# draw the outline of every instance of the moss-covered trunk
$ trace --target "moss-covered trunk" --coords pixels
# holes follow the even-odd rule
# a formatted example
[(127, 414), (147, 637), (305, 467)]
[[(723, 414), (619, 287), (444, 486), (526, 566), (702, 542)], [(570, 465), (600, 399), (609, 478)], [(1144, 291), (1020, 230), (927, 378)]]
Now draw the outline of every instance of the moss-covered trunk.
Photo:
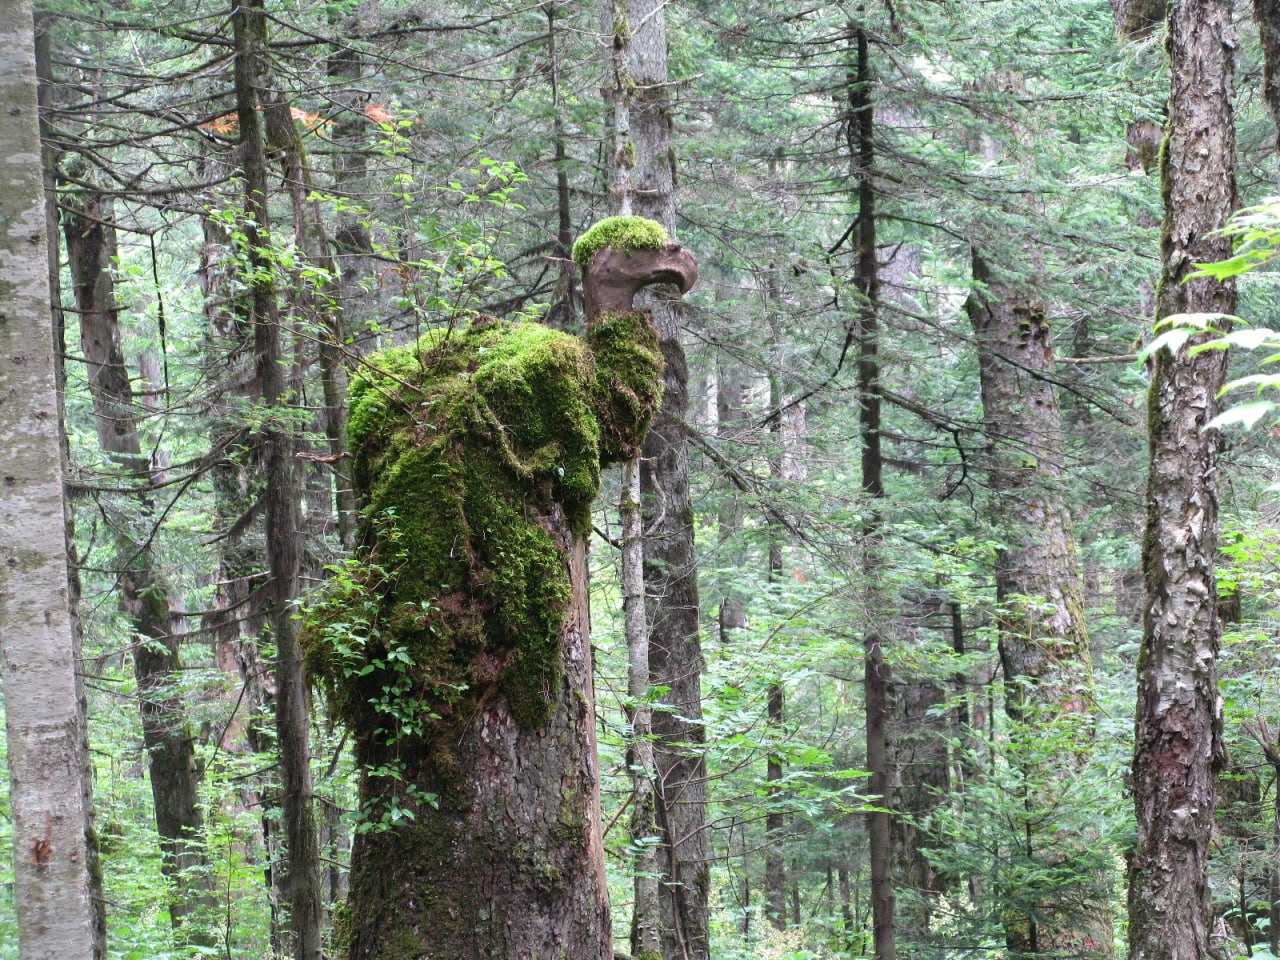
[[(561, 510), (535, 519), (565, 552), (565, 572), (574, 589), (560, 637), (560, 677), (550, 696), (550, 715), (544, 727), (525, 726), (515, 717), (507, 697), (493, 692), (480, 698), (453, 741), (438, 746), (428, 762), (407, 771), (397, 748), (373, 739), (360, 744), (361, 792), (370, 827), (357, 836), (353, 853), (350, 902), (350, 958), (390, 960), (497, 958), (606, 958), (611, 956), (609, 914), (600, 833), (590, 649), (587, 630), (585, 546), (570, 530)], [(396, 776), (373, 776), (377, 769), (404, 771)]]
[[(584, 549), (602, 464), (634, 457), (660, 396), (658, 343), (646, 313), (620, 309), (595, 316), (585, 341), (537, 324), (509, 324), (490, 319), (430, 331), (419, 343), (375, 355), (353, 383), (350, 428), (354, 482), (365, 503), (363, 537), (355, 558), (312, 609), (303, 636), (311, 672), (323, 682), (335, 710), (353, 730), (361, 772), (361, 823), (354, 847), (349, 907), (337, 930), (351, 959), (608, 958), (611, 940), (600, 825)], [(622, 288), (633, 286), (640, 255), (605, 259)]]

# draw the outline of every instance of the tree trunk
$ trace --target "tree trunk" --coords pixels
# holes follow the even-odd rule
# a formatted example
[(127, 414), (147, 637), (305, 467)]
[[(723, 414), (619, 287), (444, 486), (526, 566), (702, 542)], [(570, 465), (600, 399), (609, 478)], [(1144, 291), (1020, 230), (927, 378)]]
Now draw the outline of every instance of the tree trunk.
[[(35, 23), (35, 59), (43, 183), (45, 203), (49, 286), (55, 363), (54, 367), (59, 421), (59, 442), (64, 480), (64, 535), (67, 559), (67, 579), (73, 659), (80, 662), (83, 640), (79, 612), (81, 586), (72, 492), (66, 481), (70, 477), (71, 454), (65, 414), (66, 356), (65, 314), (62, 304), (60, 236), (56, 176), (61, 151), (53, 144), (52, 113), (54, 106), (53, 35), (54, 18), (47, 14), (38, 14)], [(77, 671), (76, 681), (79, 714), (82, 719), (80, 779), (83, 786), (87, 863), (94, 914), (94, 960), (104, 960), (107, 954), (107, 930), (106, 907), (97, 831), (94, 822), (93, 797), (93, 766), (89, 751), (87, 719), (88, 707), (82, 675)]]
[(547, 324), (563, 329), (570, 329), (576, 316), (577, 286), (577, 269), (571, 257), (573, 235), (571, 197), (566, 140), (561, 92), (561, 69), (557, 46), (557, 11), (561, 4), (556, 0), (542, 0), (542, 9), (547, 18), (547, 71), (551, 94), (553, 159), (556, 175), (557, 230), (553, 256), (559, 276), (546, 319)]
[[(586, 588), (585, 541), (571, 534), (562, 513), (549, 513), (539, 520), (563, 552), (573, 588), (570, 611), (560, 638), (562, 673), (549, 701), (550, 717), (542, 728), (520, 722), (504, 696), (481, 697), (468, 721), (421, 766), (405, 768), (400, 778), (376, 775), (404, 764), (402, 748), (357, 729), (356, 752), (361, 771), (362, 808), (376, 821), (355, 837), (349, 895), (349, 960), (520, 960), (557, 957), (608, 960), (612, 953), (600, 820)], [(393, 827), (377, 822), (380, 811), (414, 810), (415, 823)]]
[[(650, 627), (650, 684), (668, 689), (653, 717), (660, 822), (664, 827), (662, 894), (662, 955), (667, 960), (707, 960), (709, 948), (709, 852), (706, 831), (706, 769), (701, 747), (705, 739), (701, 700), (702, 661), (697, 569), (684, 420), (688, 409), (688, 367), (680, 338), (678, 305), (670, 288), (657, 287), (641, 303), (651, 309), (664, 359), (662, 406), (647, 436), (641, 462), (642, 504), (646, 539), (644, 576)], [(614, 109), (611, 192), (616, 212), (637, 214), (659, 222), (675, 238), (674, 163), (664, 0), (613, 0), (606, 25), (612, 105)]]
[(15, 895), (21, 960), (79, 960), (96, 956), (95, 909), (92, 901), (83, 756), (83, 719), (68, 591), (68, 566), (55, 354), (51, 330), (48, 239), (37, 112), (32, 5), (20, 0), (0, 8), (0, 155), (5, 158), (4, 190), (0, 192), (0, 383), (9, 402), (0, 403), (0, 434), (6, 438), (2, 463), (5, 491), (0, 527), (0, 556), (4, 557), (3, 587), (0, 591), (0, 629), (15, 871)]
[(623, 546), (623, 595), (625, 628), (628, 656), (628, 716), (629, 724), (628, 765), (632, 779), (632, 811), (630, 825), (632, 845), (636, 852), (631, 865), (634, 875), (630, 944), (632, 956), (638, 960), (656, 960), (661, 957), (661, 918), (658, 881), (661, 871), (654, 839), (660, 836), (656, 789), (656, 769), (652, 739), (652, 709), (649, 699), (649, 638), (643, 579), (643, 558), (644, 552), (639, 463), (633, 459), (623, 465), (621, 515)]
[[(291, 949), (296, 960), (320, 960), (321, 881), (310, 762), (308, 704), (293, 606), (299, 589), (301, 521), (292, 428), (269, 416), (258, 431), (267, 488), (264, 492), (269, 581), (265, 591), (272, 639), (276, 648), (276, 733), (281, 758), (282, 806), (288, 857), (288, 879)], [(239, 305), (253, 334), (255, 370), (262, 401), (270, 412), (290, 405), (283, 364), (285, 354), (273, 276), (274, 267), (265, 251), (270, 242), (269, 194), (262, 115), (279, 106), (264, 78), (267, 61), (266, 16), (260, 1), (239, 5), (232, 19), (235, 33), (235, 88), (245, 186), (245, 243), (253, 279)]]
[[(1225, 351), (1209, 351), (1188, 357), (1185, 346), (1176, 356), (1163, 349), (1156, 356), (1148, 403), (1150, 454), (1143, 564), (1147, 600), (1139, 665), (1133, 790), (1139, 835), (1129, 865), (1130, 960), (1203, 960), (1210, 956), (1211, 900), (1207, 873), (1215, 804), (1214, 772), (1224, 762), (1216, 663), (1220, 638), (1216, 586), (1218, 432), (1202, 429), (1214, 415), (1227, 364)], [(1234, 170), (1233, 81), (1234, 33), (1230, 0), (1173, 0), (1168, 11), (1172, 83), (1162, 172), (1165, 212), (1161, 243), (1162, 273), (1157, 306), (1158, 319), (1185, 312), (1235, 313), (1235, 285), (1202, 278), (1183, 282), (1196, 264), (1229, 258), (1232, 241), (1217, 234), (1238, 203)]]
[(1151, 34), (1164, 21), (1167, 3), (1163, 0), (1110, 0), (1117, 26), (1117, 32), (1121, 39), (1141, 39)]
[[(786, 816), (781, 807), (781, 781), (783, 777), (783, 763), (779, 753), (771, 750), (766, 761), (766, 782), (767, 810), (765, 828), (764, 889), (765, 913), (772, 926), (779, 931), (787, 928), (785, 855), (783, 846), (786, 830)], [(778, 683), (770, 683), (767, 695), (767, 723), (770, 736), (775, 739), (781, 738), (785, 704), (783, 687)]]
[[(203, 819), (198, 794), (200, 775), (195, 756), (195, 736), (185, 722), (183, 700), (172, 691), (181, 669), (178, 640), (181, 622), (171, 614), (170, 596), (152, 556), (150, 530), (137, 534), (133, 517), (116, 515), (111, 524), (121, 568), (117, 574), (123, 608), (136, 636), (133, 659), (156, 823), (163, 856), (162, 867), (175, 895), (168, 908), (175, 928), (202, 910), (205, 922), (187, 926), (182, 938), (193, 944), (210, 945), (209, 913), (216, 903), (203, 845)], [(80, 327), (82, 348), (100, 449), (118, 467), (123, 484), (138, 486), (134, 504), (143, 523), (154, 522), (153, 502), (146, 488), (150, 480), (150, 464), (142, 449), (132, 387), (121, 344), (112, 268), (116, 257), (116, 240), (110, 204), (84, 190), (64, 200), (64, 229)]]
[[(745, 386), (740, 367), (735, 358), (723, 355), (718, 363), (716, 380), (717, 436), (731, 459), (736, 460), (741, 453), (740, 443), (744, 429), (744, 410)], [(718, 536), (722, 553), (728, 551), (721, 564), (735, 568), (745, 561), (744, 551), (733, 543), (742, 525), (743, 507), (736, 490), (727, 483), (718, 515)], [(718, 631), (721, 644), (733, 643), (736, 632), (747, 627), (746, 600), (731, 579), (722, 585), (722, 595), (718, 616)]]
[(892, 774), (892, 817), (890, 827), (894, 887), (900, 895), (895, 898), (897, 939), (907, 943), (922, 943), (929, 935), (934, 897), (946, 888), (926, 854), (929, 846), (927, 831), (920, 828), (944, 797), (953, 796), (948, 761), (949, 720), (943, 708), (948, 696), (944, 685), (930, 678), (910, 675), (906, 669), (896, 672), (889, 704), (888, 764)]
[[(881, 449), (881, 391), (878, 354), (878, 319), (879, 285), (877, 257), (874, 172), (874, 107), (871, 97), (873, 78), (867, 34), (859, 23), (849, 23), (855, 59), (847, 79), (848, 108), (845, 121), (848, 154), (853, 164), (858, 187), (855, 282), (859, 297), (857, 374), (861, 444), (861, 488), (873, 502), (870, 517), (864, 528), (863, 562), (868, 607), (879, 617), (876, 590), (871, 586), (876, 582), (881, 518), (874, 501), (885, 495)], [(883, 653), (883, 633), (874, 622), (864, 636), (864, 682), (867, 766), (870, 776), (868, 788), (878, 807), (865, 813), (870, 849), (874, 960), (896, 960), (895, 904), (890, 815), (891, 796), (886, 733), (889, 716), (890, 677)]]
[[(288, 899), (284, 870), (274, 868), (282, 856), (279, 835), (279, 792), (273, 763), (266, 762), (273, 749), (269, 727), (274, 716), (274, 680), (258, 656), (258, 640), (264, 625), (265, 542), (257, 520), (260, 509), (260, 451), (244, 441), (245, 429), (232, 417), (235, 403), (252, 403), (256, 393), (249, 331), (231, 303), (229, 293), (235, 282), (227, 265), (232, 259), (229, 236), (220, 224), (207, 217), (202, 220), (203, 236), (199, 272), (206, 321), (209, 367), (217, 371), (213, 411), (222, 431), (212, 442), (221, 453), (211, 470), (218, 560), (215, 608), (204, 617), (202, 627), (213, 639), (216, 664), (240, 690), (227, 697), (243, 722), (222, 734), (222, 749), (234, 751), (240, 730), (248, 750), (263, 757), (259, 774), (241, 782), (243, 807), (258, 811), (264, 856), (264, 877), (270, 909), (270, 940), (274, 953), (284, 954), (281, 912)], [(201, 169), (207, 181), (221, 165), (206, 157)], [(212, 207), (220, 201), (212, 195), (206, 200)]]
[[(996, 278), (976, 249), (973, 254), (975, 289), (965, 306), (975, 330), (991, 484), (1004, 524), (1000, 537), (1004, 545), (996, 561), (998, 644), (1006, 682), (1006, 703), (1029, 791), (1026, 799), (1029, 822), (1039, 822), (1033, 811), (1060, 801), (1058, 786), (1070, 782), (1088, 763), (1092, 738), (1093, 683), (1080, 563), (1062, 488), (1066, 474), (1059, 407), (1052, 380), (1055, 358), (1044, 306), (1021, 290)], [(1043, 953), (1105, 958), (1112, 955), (1109, 876), (1092, 876), (1086, 871), (1066, 889), (1056, 885), (1039, 896), (1033, 891), (1018, 891), (1033, 903), (1004, 905), (1004, 919), (1007, 946), (1019, 956)], [(1063, 832), (1074, 826), (1055, 822), (1039, 832), (1027, 825), (1024, 854), (1061, 872), (1063, 853), (1043, 853), (1044, 849), (1083, 852), (1097, 845), (1086, 824), (1074, 825), (1080, 836), (1068, 841)], [(1051, 756), (1045, 754), (1046, 726), (1063, 725)]]
[(1254, 18), (1257, 23), (1263, 56), (1263, 93), (1276, 129), (1277, 148), (1280, 149), (1280, 0), (1254, 0)]

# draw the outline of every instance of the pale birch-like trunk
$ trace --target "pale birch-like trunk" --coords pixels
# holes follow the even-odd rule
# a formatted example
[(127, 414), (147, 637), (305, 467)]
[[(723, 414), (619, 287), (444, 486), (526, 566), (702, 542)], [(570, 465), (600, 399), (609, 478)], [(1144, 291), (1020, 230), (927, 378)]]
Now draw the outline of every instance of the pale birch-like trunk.
[(2, 657), (20, 957), (24, 960), (90, 960), (97, 950), (86, 828), (87, 816), (82, 755), (83, 719), (69, 598), (59, 411), (51, 321), (47, 224), (37, 112), (37, 92), (32, 8), (25, 0), (0, 6), (0, 264), (0, 434), (4, 439), (1, 469), (5, 489), (0, 516), (0, 651)]
[[(61, 251), (59, 242), (59, 219), (56, 196), (56, 172), (61, 153), (53, 142), (51, 114), (54, 106), (53, 43), (52, 32), (56, 19), (48, 14), (36, 14), (35, 59), (38, 84), (39, 128), (41, 140), (42, 176), (45, 198), (50, 301), (55, 361), (55, 378), (58, 397), (60, 447), (65, 481), (70, 479), (71, 454), (69, 437), (65, 427), (66, 357), (65, 316), (61, 301)], [(107, 919), (100, 854), (93, 817), (93, 767), (89, 752), (88, 730), (85, 724), (81, 731), (81, 780), (83, 784), (90, 892), (94, 908), (95, 960), (107, 957)], [(78, 612), (81, 595), (74, 510), (69, 485), (64, 485), (64, 538), (67, 545), (67, 579), (71, 618), (73, 658), (81, 660), (82, 630)], [(87, 718), (88, 710), (84, 684), (78, 673), (79, 716)]]
[[(709, 870), (706, 828), (706, 768), (700, 747), (706, 737), (700, 719), (702, 661), (693, 521), (684, 420), (688, 409), (688, 369), (679, 330), (678, 304), (671, 288), (656, 287), (636, 302), (651, 309), (664, 360), (663, 404), (646, 438), (641, 460), (642, 509), (645, 532), (644, 578), (648, 605), (650, 685), (667, 687), (663, 708), (653, 712), (653, 726), (659, 820), (664, 832), (660, 894), (662, 955), (669, 960), (704, 960), (709, 952)], [(664, 0), (613, 0), (605, 20), (607, 95), (613, 110), (610, 195), (615, 212), (640, 215), (661, 223), (675, 240), (674, 163)]]

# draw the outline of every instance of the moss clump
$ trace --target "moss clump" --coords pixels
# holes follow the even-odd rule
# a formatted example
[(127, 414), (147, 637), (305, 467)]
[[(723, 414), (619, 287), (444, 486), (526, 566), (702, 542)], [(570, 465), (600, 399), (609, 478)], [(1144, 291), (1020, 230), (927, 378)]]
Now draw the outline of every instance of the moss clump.
[(615, 216), (599, 221), (578, 238), (572, 248), (572, 258), (585, 271), (597, 252), (607, 246), (629, 253), (634, 250), (661, 250), (669, 241), (669, 236), (665, 228), (655, 221), (639, 216)]
[(594, 400), (600, 435), (600, 459), (605, 464), (624, 461), (637, 455), (662, 396), (661, 372), (662, 366), (658, 336), (646, 313), (639, 311), (605, 313), (588, 332), (587, 339), (597, 363), (597, 375), (594, 390)]
[(495, 694), (503, 695), (518, 723), (540, 727), (549, 716), (561, 670), (560, 636), (571, 598), (567, 553), (569, 536), (588, 533), (591, 505), (598, 491), (601, 463), (631, 455), (638, 447), (660, 397), (660, 359), (656, 337), (644, 313), (619, 313), (601, 319), (586, 341), (540, 325), (481, 320), (461, 329), (431, 331), (416, 344), (376, 354), (352, 383), (348, 426), (355, 487), (367, 506), (358, 558), (334, 577), (325, 596), (311, 608), (302, 637), (309, 670), (325, 687), (336, 710), (363, 740), (390, 744), (426, 743), (470, 718), (478, 704)]

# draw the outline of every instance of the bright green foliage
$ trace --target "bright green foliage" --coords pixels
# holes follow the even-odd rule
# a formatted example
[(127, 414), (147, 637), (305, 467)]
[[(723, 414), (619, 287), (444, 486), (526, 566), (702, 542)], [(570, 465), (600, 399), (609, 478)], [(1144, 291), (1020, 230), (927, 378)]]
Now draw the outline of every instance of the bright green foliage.
[(583, 234), (575, 243), (572, 250), (572, 257), (577, 264), (584, 269), (588, 266), (597, 251), (607, 246), (623, 251), (644, 250), (659, 250), (670, 241), (665, 227), (655, 221), (639, 216), (615, 216), (599, 221)]
[(585, 341), (545, 326), (480, 319), (466, 327), (431, 331), (416, 344), (376, 354), (352, 384), (349, 432), (355, 485), (367, 502), (365, 548), (357, 561), (338, 572), (325, 599), (313, 610), (304, 637), (310, 669), (325, 685), (339, 714), (359, 732), (390, 743), (420, 741), (454, 717), (464, 722), (478, 699), (501, 691), (519, 722), (532, 727), (545, 723), (560, 667), (560, 635), (571, 594), (567, 562), (568, 534), (586, 535), (602, 464), (629, 454), (639, 445), (659, 398), (657, 339), (642, 312), (606, 315)]

